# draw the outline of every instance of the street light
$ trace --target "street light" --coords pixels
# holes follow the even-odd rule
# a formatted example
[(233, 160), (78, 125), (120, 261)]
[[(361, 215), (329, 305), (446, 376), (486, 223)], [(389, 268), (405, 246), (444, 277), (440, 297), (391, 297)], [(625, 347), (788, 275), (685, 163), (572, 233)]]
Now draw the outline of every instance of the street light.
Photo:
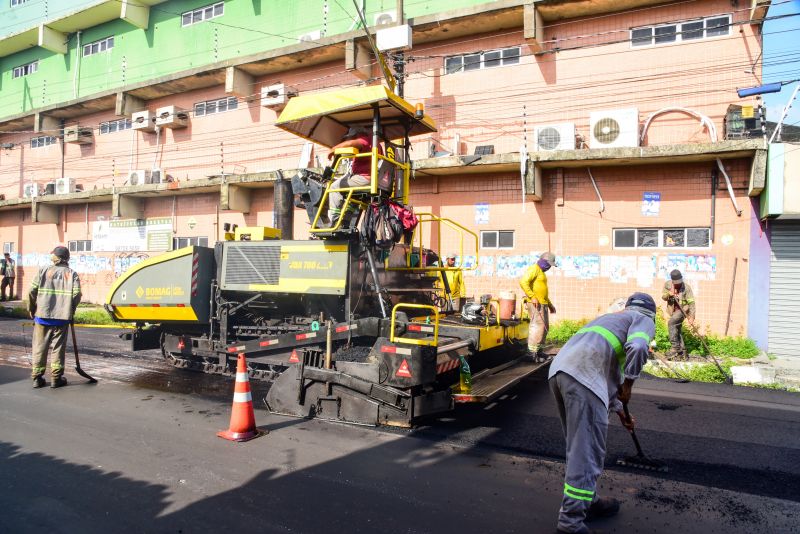
[[(740, 89), (736, 90), (739, 98), (744, 98), (750, 96), (772, 93), (776, 93), (781, 91), (783, 86), (800, 81), (800, 79), (776, 82), (755, 87)], [(799, 83), (795, 88), (787, 103), (784, 108), (782, 113), (773, 133), (768, 142), (771, 144), (777, 135), (780, 141), (780, 133), (782, 129), (782, 124), (789, 111), (800, 87)]]

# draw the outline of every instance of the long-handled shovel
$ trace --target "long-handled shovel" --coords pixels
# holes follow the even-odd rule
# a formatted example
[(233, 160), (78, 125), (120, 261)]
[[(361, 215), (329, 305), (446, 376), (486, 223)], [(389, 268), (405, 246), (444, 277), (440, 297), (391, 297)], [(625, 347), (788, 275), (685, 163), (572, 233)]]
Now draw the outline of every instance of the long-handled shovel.
[(680, 312), (683, 314), (696, 337), (699, 339), (709, 357), (702, 356), (707, 360), (711, 359), (719, 371), (723, 375), (726, 384), (733, 385), (733, 377), (727, 373), (713, 354), (707, 344), (704, 336), (699, 331), (692, 321), (688, 317), (676, 298), (675, 304)]
[(70, 323), (70, 329), (74, 352), (75, 358), (75, 369), (78, 374), (83, 377), (87, 379), (89, 383), (96, 383), (97, 380), (81, 369), (80, 365), (79, 356), (74, 325), (73, 323)]

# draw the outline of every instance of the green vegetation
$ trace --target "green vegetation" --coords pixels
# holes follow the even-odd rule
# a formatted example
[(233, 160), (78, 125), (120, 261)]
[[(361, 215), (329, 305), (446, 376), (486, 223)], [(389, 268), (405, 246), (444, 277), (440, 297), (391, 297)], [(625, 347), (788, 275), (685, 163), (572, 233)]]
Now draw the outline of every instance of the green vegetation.
[[(696, 382), (725, 383), (725, 377), (713, 363), (688, 366), (681, 366), (678, 364), (673, 364), (669, 370), (655, 364), (654, 366), (650, 361), (646, 367), (646, 372), (654, 376), (665, 378), (680, 378)], [(719, 363), (728, 375), (731, 367), (734, 363), (733, 361), (726, 360)]]
[[(76, 324), (101, 325), (114, 325), (118, 324), (121, 328), (125, 325), (113, 321), (106, 311), (93, 305), (79, 306), (75, 314), (74, 320)], [(27, 307), (17, 306), (12, 308), (0, 307), (0, 316), (4, 317), (19, 318), (29, 318)]]
[(558, 322), (551, 326), (547, 335), (546, 343), (559, 346), (564, 344), (581, 328), (589, 321), (587, 319), (575, 320), (566, 319)]

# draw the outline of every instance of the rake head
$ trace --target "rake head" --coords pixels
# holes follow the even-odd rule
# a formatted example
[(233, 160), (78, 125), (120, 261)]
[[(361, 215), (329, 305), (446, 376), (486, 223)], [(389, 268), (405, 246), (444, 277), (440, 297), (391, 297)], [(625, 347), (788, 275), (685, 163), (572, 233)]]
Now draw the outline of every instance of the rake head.
[(617, 465), (638, 469), (668, 473), (669, 470), (666, 464), (657, 460), (650, 459), (643, 455), (635, 455), (621, 458), (616, 461)]

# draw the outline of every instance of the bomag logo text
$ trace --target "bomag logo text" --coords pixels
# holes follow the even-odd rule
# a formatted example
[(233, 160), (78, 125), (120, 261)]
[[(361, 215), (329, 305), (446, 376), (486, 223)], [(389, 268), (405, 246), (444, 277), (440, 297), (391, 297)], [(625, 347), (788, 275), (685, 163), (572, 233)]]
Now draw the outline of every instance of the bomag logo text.
[(290, 261), (288, 268), (294, 270), (330, 270), (333, 266), (333, 262), (331, 261), (324, 262), (310, 261)]
[(145, 298), (150, 299), (158, 299), (163, 297), (176, 296), (183, 296), (185, 293), (183, 288), (178, 286), (168, 286), (164, 287), (149, 287), (145, 288)]

